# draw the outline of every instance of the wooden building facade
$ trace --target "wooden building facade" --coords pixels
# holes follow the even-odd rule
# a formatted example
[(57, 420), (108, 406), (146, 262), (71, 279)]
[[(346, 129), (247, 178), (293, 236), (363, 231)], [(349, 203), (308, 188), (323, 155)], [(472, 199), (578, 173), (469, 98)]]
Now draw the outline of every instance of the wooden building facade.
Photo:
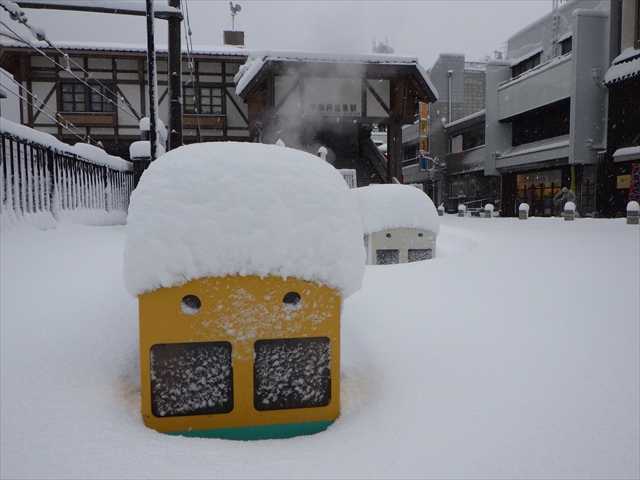
[[(384, 164), (377, 169), (383, 181), (402, 180), (402, 126), (413, 123), (415, 111), (419, 102), (434, 102), (437, 97), (437, 92), (416, 59), (382, 55), (347, 56), (298, 52), (286, 53), (275, 52), (250, 56), (245, 71), (238, 77), (237, 92), (248, 104), (248, 113), (252, 134), (259, 137), (262, 143), (274, 143), (281, 140), (288, 146), (308, 151), (315, 154), (318, 147), (329, 147), (333, 157), (328, 160), (338, 168), (365, 168), (360, 162), (366, 160), (373, 164)], [(383, 125), (387, 132), (388, 162), (373, 146), (371, 135), (372, 125)], [(359, 176), (358, 186), (366, 185), (366, 179)]]
[[(129, 144), (140, 139), (139, 120), (148, 115), (148, 97), (146, 49), (126, 46), (78, 46), (34, 49), (26, 46), (2, 45), (0, 53), (0, 67), (9, 72), (20, 86), (20, 124), (48, 133), (67, 143), (77, 143), (79, 136), (101, 143), (109, 154), (129, 158)], [(248, 57), (243, 49), (221, 46), (219, 50), (200, 51), (188, 56), (183, 54), (182, 83), (183, 129), (184, 143), (219, 140), (250, 141), (249, 124), (246, 105), (235, 92), (234, 77)], [(158, 50), (157, 55), (159, 118), (168, 125), (168, 102), (167, 51)]]

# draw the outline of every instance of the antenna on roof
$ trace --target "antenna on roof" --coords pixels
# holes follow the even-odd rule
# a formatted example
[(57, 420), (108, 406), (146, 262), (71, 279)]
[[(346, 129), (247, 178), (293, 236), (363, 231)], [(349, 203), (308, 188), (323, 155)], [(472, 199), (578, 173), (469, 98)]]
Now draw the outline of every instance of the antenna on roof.
[(238, 3), (234, 6), (232, 2), (230, 2), (230, 7), (232, 19), (232, 30), (235, 30), (235, 17), (237, 13), (241, 11), (241, 7)]

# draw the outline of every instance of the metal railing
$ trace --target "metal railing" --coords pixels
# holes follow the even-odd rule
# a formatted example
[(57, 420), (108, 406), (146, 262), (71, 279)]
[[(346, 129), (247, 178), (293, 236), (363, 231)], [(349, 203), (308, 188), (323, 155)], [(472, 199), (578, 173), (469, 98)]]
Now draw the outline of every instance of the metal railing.
[(62, 217), (68, 217), (87, 224), (122, 224), (126, 222), (129, 199), (133, 186), (133, 171), (126, 164), (121, 168), (100, 164), (70, 152), (66, 152), (0, 130), (0, 147), (2, 163), (0, 170), (0, 183), (2, 187), (2, 203), (0, 211), (10, 222), (31, 217), (46, 217), (56, 222)]
[(486, 204), (492, 203), (492, 199), (490, 198), (483, 198), (485, 199), (471, 200), (473, 201), (463, 202), (459, 204), (463, 204), (467, 207), (467, 211), (475, 210), (479, 210), (483, 209)]

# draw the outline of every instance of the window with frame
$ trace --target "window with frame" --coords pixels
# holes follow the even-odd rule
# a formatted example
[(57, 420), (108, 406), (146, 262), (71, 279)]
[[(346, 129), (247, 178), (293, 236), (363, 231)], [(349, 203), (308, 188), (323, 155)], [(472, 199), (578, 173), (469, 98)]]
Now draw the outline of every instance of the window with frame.
[(61, 112), (108, 112), (110, 113), (114, 111), (113, 94), (106, 86), (100, 85), (92, 85), (91, 88), (84, 84), (80, 83), (61, 83)]
[(561, 50), (561, 55), (564, 55), (572, 51), (572, 37), (569, 37), (560, 42)]
[(64, 112), (78, 112), (85, 111), (85, 85), (78, 83), (61, 83), (62, 101), (62, 106), (61, 110)]
[(222, 103), (223, 97), (222, 92), (222, 88), (210, 86), (200, 86), (198, 87), (188, 86), (183, 87), (183, 111), (187, 114), (222, 114)]
[(105, 86), (101, 85), (93, 85), (90, 94), (90, 112), (114, 112), (113, 93)]
[(540, 64), (541, 58), (541, 53), (537, 53), (537, 54), (530, 57), (512, 67), (512, 78), (514, 78), (529, 70), (533, 69), (535, 67)]

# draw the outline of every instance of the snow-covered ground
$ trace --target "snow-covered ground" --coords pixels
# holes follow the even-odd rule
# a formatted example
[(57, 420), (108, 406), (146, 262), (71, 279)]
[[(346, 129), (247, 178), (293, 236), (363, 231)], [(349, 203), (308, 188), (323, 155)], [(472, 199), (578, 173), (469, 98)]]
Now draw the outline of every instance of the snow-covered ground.
[(438, 258), (413, 264), (367, 267), (363, 288), (345, 301), (342, 322), (342, 414), (326, 432), (294, 439), (247, 442), (165, 436), (143, 426), (139, 403), (137, 302), (125, 290), (122, 271), (125, 227), (91, 227), (65, 223), (48, 232), (24, 225), (1, 233), (1, 478), (469, 478), (638, 478), (640, 474), (639, 331), (639, 227), (625, 224), (625, 220), (581, 219), (569, 223), (559, 219), (485, 219), (444, 216), (437, 242)]

